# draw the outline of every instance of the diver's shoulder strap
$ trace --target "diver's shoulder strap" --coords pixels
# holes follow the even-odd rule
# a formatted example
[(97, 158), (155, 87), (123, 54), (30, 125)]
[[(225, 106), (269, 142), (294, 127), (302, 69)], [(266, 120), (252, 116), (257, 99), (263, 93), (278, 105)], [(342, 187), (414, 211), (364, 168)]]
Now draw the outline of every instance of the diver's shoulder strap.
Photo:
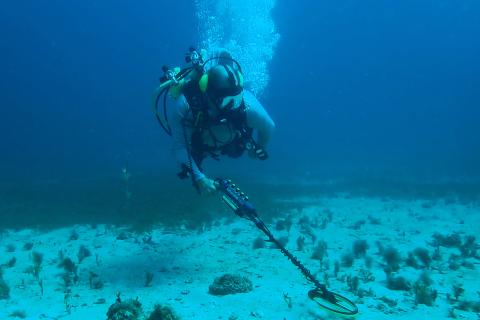
[(192, 110), (202, 110), (206, 108), (207, 106), (204, 95), (201, 91), (198, 81), (195, 80), (197, 79), (189, 79), (184, 85), (182, 89), (182, 92), (186, 99), (189, 105)]

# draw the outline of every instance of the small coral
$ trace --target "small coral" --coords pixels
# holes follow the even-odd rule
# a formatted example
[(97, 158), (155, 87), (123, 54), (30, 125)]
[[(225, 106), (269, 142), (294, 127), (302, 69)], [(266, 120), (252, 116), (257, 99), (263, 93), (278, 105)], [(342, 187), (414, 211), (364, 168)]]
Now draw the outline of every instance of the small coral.
[(32, 257), (33, 263), (32, 272), (36, 279), (38, 280), (42, 267), (43, 258), (43, 254), (42, 254), (38, 252), (32, 252)]
[(474, 268), (475, 270), (475, 264), (472, 262), (465, 260), (464, 259), (461, 263), (461, 266), (465, 268), (473, 270)]
[(313, 228), (308, 224), (302, 224), (300, 221), (300, 230), (301, 234), (303, 234), (309, 237), (312, 242), (315, 242), (317, 239), (317, 237)]
[(428, 272), (424, 272), (422, 273), (421, 273), (418, 279), (418, 282), (422, 283), (428, 286), (432, 285), (433, 283), (433, 281), (430, 276)]
[(440, 247), (436, 247), (432, 255), (432, 260), (436, 261), (440, 261), (442, 260), (442, 256), (440, 251)]
[(366, 283), (368, 282), (375, 281), (375, 277), (374, 277), (373, 273), (367, 270), (362, 269), (358, 271), (358, 276), (362, 282)]
[(292, 215), (290, 215), (284, 219), (281, 219), (277, 220), (275, 229), (281, 231), (283, 230), (290, 231), (291, 228), (293, 224), (293, 219)]
[(257, 237), (254, 241), (252, 245), (252, 247), (254, 250), (257, 249), (265, 248), (265, 240), (261, 237)]
[(5, 299), (9, 299), (10, 295), (10, 289), (9, 287), (3, 278), (3, 276), (1, 268), (0, 269), (0, 300)]
[(38, 252), (34, 252), (36, 251), (32, 252), (32, 258), (33, 262), (35, 265), (39, 265), (40, 266), (42, 264), (43, 260), (43, 254)]
[(22, 310), (17, 310), (13, 312), (9, 315), (9, 317), (14, 318), (18, 318), (23, 319), (27, 318), (26, 312)]
[(224, 295), (249, 292), (253, 290), (253, 285), (251, 281), (247, 278), (239, 275), (226, 274), (216, 278), (213, 283), (209, 287), (209, 293), (215, 295)]
[(353, 243), (352, 247), (352, 251), (356, 259), (357, 258), (364, 257), (369, 247), (369, 246), (366, 240), (357, 240)]
[(92, 280), (91, 289), (95, 289), (98, 290), (103, 288), (104, 286), (104, 281), (97, 277), (93, 279)]
[(411, 286), (410, 284), (404, 277), (400, 276), (393, 276), (391, 275), (387, 277), (387, 288), (391, 290), (406, 291), (410, 290)]
[(385, 250), (385, 248), (382, 242), (378, 241), (375, 242), (375, 243), (377, 247), (378, 251), (379, 256), (380, 255), (383, 255), (383, 253)]
[(305, 237), (300, 235), (297, 239), (296, 242), (297, 246), (297, 250), (299, 251), (303, 251), (305, 247)]
[(477, 251), (479, 247), (476, 242), (476, 237), (471, 235), (466, 237), (464, 243), (459, 247), (462, 257), (466, 258), (471, 257), (476, 257), (477, 255)]
[(478, 302), (472, 302), (471, 309), (471, 311), (476, 313), (479, 314), (480, 312), (480, 301), (476, 301)]
[(347, 280), (347, 284), (349, 288), (350, 292), (351, 292), (356, 295), (357, 295), (359, 289), (360, 281), (359, 277), (355, 276), (353, 276), (353, 277), (349, 275), (346, 280)]
[(107, 312), (107, 320), (139, 320), (143, 312), (141, 304), (137, 299), (130, 299), (125, 301), (121, 301), (118, 297), (116, 302), (110, 306)]
[(388, 305), (388, 306), (392, 308), (398, 305), (397, 301), (384, 296), (382, 297), (380, 297), (379, 300), (383, 302)]
[(152, 283), (154, 276), (153, 272), (147, 271), (145, 273), (145, 279), (144, 286), (146, 287), (150, 287)]
[(79, 235), (77, 231), (76, 230), (72, 230), (69, 237), (69, 241), (74, 241), (79, 239)]
[(428, 306), (432, 306), (438, 295), (437, 291), (433, 289), (422, 281), (417, 281), (414, 286), (415, 300), (415, 304), (423, 304)]
[(174, 313), (173, 309), (167, 306), (162, 306), (158, 304), (156, 304), (153, 311), (147, 319), (148, 320), (179, 320), (180, 318)]
[(360, 220), (356, 222), (353, 225), (349, 226), (349, 228), (355, 230), (359, 230), (362, 226), (366, 224), (366, 221), (364, 220)]
[(327, 254), (327, 243), (324, 241), (319, 241), (312, 254), (311, 258), (316, 260), (320, 260), (321, 261)]
[(369, 256), (365, 256), (364, 260), (365, 264), (366, 267), (368, 268), (372, 268), (373, 264), (373, 258)]
[(340, 270), (340, 263), (339, 261), (335, 261), (334, 266), (334, 273), (335, 277), (337, 277)]
[(454, 296), (456, 301), (458, 301), (460, 296), (462, 296), (463, 295), (465, 290), (464, 289), (461, 285), (457, 284), (455, 284), (452, 286), (453, 296)]
[(91, 271), (89, 273), (89, 283), (90, 289), (98, 289), (96, 290), (103, 288), (104, 284), (97, 274)]
[(62, 268), (67, 272), (76, 274), (78, 269), (77, 265), (69, 258), (64, 258), (58, 265), (58, 267)]
[(370, 223), (370, 224), (375, 225), (379, 225), (381, 224), (381, 220), (378, 218), (374, 217), (370, 215), (369, 214), (368, 219)]
[(8, 268), (10, 268), (14, 267), (17, 261), (18, 260), (14, 257), (13, 257), (4, 265)]
[(399, 271), (401, 259), (399, 251), (395, 248), (391, 246), (385, 248), (382, 253), (382, 256), (388, 267), (391, 271)]
[(459, 269), (461, 265), (460, 256), (455, 254), (451, 254), (448, 260), (448, 265), (449, 269), (454, 271)]
[(70, 287), (73, 283), (77, 283), (78, 281), (78, 266), (69, 258), (64, 258), (57, 266), (64, 269), (64, 273), (61, 275), (65, 285), (65, 287)]
[(353, 254), (349, 252), (349, 253), (344, 254), (341, 259), (343, 268), (344, 267), (352, 267), (354, 262), (354, 258)]
[(463, 311), (467, 311), (471, 310), (472, 304), (472, 303), (473, 302), (469, 301), (464, 300), (466, 301), (461, 301), (457, 304), (456, 308)]
[(90, 251), (86, 246), (82, 245), (81, 245), (77, 254), (78, 262), (78, 264), (81, 264), (84, 259), (91, 256), (92, 255)]
[(451, 248), (456, 247), (460, 247), (462, 243), (461, 242), (461, 238), (459, 234), (457, 233), (453, 233), (449, 235), (443, 235), (439, 233), (435, 233), (432, 237), (433, 239), (433, 243), (431, 243), (435, 246), (441, 246)]
[(432, 258), (428, 250), (424, 248), (419, 248), (421, 247), (417, 248), (416, 248), (413, 253), (418, 258), (425, 268), (429, 268), (431, 264)]

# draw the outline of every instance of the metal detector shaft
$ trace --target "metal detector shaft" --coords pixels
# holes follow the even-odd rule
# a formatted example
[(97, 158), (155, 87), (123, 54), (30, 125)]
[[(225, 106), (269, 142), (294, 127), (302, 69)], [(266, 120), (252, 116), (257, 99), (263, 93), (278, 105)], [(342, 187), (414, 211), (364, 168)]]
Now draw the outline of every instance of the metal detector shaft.
[(290, 252), (276, 239), (265, 224), (259, 217), (254, 207), (251, 203), (246, 195), (234, 184), (230, 180), (222, 179), (215, 179), (217, 190), (222, 191), (224, 195), (222, 197), (225, 203), (239, 216), (253, 222), (256, 226), (259, 229), (267, 236), (269, 241), (275, 244), (286, 257), (300, 270), (307, 280), (311, 281), (315, 286), (317, 288), (321, 290), (324, 297), (332, 302), (335, 302), (335, 296), (329, 292), (324, 284), (320, 283), (306, 267)]

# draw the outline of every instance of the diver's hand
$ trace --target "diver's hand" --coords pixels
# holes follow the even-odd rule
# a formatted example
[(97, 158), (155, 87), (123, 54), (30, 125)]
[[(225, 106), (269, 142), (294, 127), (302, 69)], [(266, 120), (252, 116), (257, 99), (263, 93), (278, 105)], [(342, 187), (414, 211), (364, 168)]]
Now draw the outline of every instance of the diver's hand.
[(210, 195), (216, 192), (215, 181), (206, 177), (202, 177), (196, 181), (199, 192), (203, 195)]
[(268, 158), (268, 154), (265, 149), (261, 148), (254, 148), (249, 150), (249, 154), (250, 158), (254, 159), (265, 160)]

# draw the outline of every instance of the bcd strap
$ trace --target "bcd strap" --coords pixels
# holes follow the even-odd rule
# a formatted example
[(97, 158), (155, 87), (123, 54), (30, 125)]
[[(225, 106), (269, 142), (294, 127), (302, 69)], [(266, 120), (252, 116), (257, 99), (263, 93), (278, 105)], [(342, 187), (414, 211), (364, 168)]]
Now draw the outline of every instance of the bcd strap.
[(199, 124), (203, 119), (203, 111), (199, 111), (196, 116), (195, 119), (194, 124), (194, 128), (199, 128)]

